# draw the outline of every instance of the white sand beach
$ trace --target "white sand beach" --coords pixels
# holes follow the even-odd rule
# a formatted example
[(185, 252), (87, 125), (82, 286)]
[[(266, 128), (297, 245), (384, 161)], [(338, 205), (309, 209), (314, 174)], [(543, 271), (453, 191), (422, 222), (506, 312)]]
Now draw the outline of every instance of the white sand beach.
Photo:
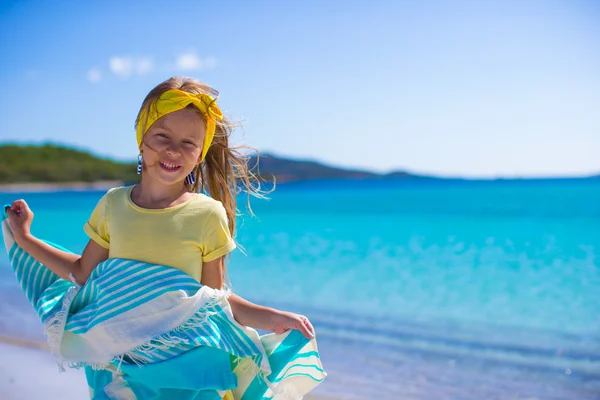
[(59, 400), (79, 400), (89, 398), (87, 387), (83, 370), (69, 370), (59, 375), (59, 368), (47, 350), (41, 348), (20, 346), (6, 343), (3, 339), (0, 343), (0, 384), (0, 400), (27, 400), (36, 399)]
[[(45, 344), (33, 341), (16, 339), (0, 335), (0, 400), (30, 400), (34, 399), (55, 400), (81, 400), (89, 398), (87, 386), (83, 370), (69, 369), (61, 373), (58, 367)], [(307, 396), (306, 400), (335, 400), (330, 398)]]

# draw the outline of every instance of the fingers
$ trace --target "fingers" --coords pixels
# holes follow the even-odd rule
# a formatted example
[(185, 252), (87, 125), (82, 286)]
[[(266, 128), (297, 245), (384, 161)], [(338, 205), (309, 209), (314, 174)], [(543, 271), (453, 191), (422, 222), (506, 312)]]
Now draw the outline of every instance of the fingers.
[(10, 207), (10, 210), (6, 210), (8, 216), (13, 218), (18, 217), (23, 218), (23, 220), (29, 220), (33, 218), (33, 213), (26, 202), (24, 200), (20, 199), (13, 202)]
[(14, 201), (11, 206), (11, 211), (15, 212), (17, 215), (20, 214), (29, 212), (29, 208), (27, 204), (24, 199), (20, 199)]
[(33, 217), (33, 214), (24, 200), (20, 199), (13, 202), (10, 206), (6, 206), (5, 211), (8, 218), (9, 226), (15, 238), (19, 236), (23, 233), (28, 231)]
[(297, 314), (290, 312), (278, 312), (277, 315), (279, 322), (275, 323), (271, 331), (280, 334), (292, 329), (299, 331), (303, 336), (310, 340), (315, 337), (315, 332), (314, 328), (310, 322), (307, 317)]
[(12, 233), (15, 235), (20, 225), (19, 220), (19, 215), (14, 211), (13, 211), (11, 207), (6, 207), (6, 214), (8, 218), (8, 224)]
[(7, 206), (5, 210), (6, 214), (8, 217), (9, 221), (14, 220), (14, 219), (19, 217), (19, 212), (12, 206)]
[(306, 316), (300, 316), (301, 325), (299, 330), (307, 339), (311, 339), (314, 338), (315, 334), (314, 332), (314, 328)]
[(305, 324), (310, 332), (311, 338), (315, 336), (315, 330), (313, 326), (309, 320), (307, 319), (309, 318), (305, 318)]

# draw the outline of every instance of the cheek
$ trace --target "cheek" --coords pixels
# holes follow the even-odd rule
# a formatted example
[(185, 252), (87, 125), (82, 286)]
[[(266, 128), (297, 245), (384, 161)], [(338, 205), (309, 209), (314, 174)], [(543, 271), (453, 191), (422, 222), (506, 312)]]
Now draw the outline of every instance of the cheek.
[(155, 149), (159, 149), (163, 147), (164, 147), (164, 140), (160, 140), (159, 138), (154, 136), (150, 136), (150, 137), (145, 138), (144, 143), (145, 141), (146, 147), (150, 147), (150, 150)]
[(200, 156), (201, 152), (199, 148), (196, 147), (192, 149), (187, 149), (185, 150), (185, 154), (187, 159), (193, 161), (195, 164)]

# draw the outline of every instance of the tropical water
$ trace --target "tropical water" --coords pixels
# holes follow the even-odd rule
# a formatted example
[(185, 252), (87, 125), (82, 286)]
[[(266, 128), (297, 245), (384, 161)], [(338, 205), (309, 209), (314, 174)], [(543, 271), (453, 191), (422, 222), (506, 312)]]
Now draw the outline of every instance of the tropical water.
[[(252, 201), (256, 217), (240, 216), (237, 240), (244, 252), (236, 251), (228, 265), (229, 274), (236, 292), (252, 301), (307, 314), (316, 328), (323, 361), (329, 376), (316, 393), (356, 399), (600, 399), (600, 180), (506, 181), (332, 181), (280, 185), (269, 200)], [(88, 240), (81, 228), (103, 192), (58, 192), (31, 194), (0, 194), (0, 203), (24, 196), (36, 214), (32, 231), (38, 236), (80, 252)], [(42, 340), (40, 326), (16, 285), (5, 254), (0, 255), (0, 334)]]

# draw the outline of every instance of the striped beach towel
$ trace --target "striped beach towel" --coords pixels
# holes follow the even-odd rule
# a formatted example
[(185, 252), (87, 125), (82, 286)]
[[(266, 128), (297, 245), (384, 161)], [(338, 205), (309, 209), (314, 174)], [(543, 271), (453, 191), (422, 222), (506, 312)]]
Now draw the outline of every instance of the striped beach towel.
[(61, 367), (84, 368), (92, 399), (145, 399), (214, 400), (223, 398), (247, 400), (262, 399), (299, 399), (319, 384), (325, 377), (315, 339), (309, 340), (296, 331), (260, 336), (254, 329), (240, 325), (233, 317), (227, 292), (203, 286), (183, 272), (169, 267), (122, 259), (109, 259), (97, 266), (84, 286), (62, 279), (31, 257), (16, 244), (5, 218), (2, 222), (2, 231), (9, 259), (19, 284), (41, 320), (51, 351)]

